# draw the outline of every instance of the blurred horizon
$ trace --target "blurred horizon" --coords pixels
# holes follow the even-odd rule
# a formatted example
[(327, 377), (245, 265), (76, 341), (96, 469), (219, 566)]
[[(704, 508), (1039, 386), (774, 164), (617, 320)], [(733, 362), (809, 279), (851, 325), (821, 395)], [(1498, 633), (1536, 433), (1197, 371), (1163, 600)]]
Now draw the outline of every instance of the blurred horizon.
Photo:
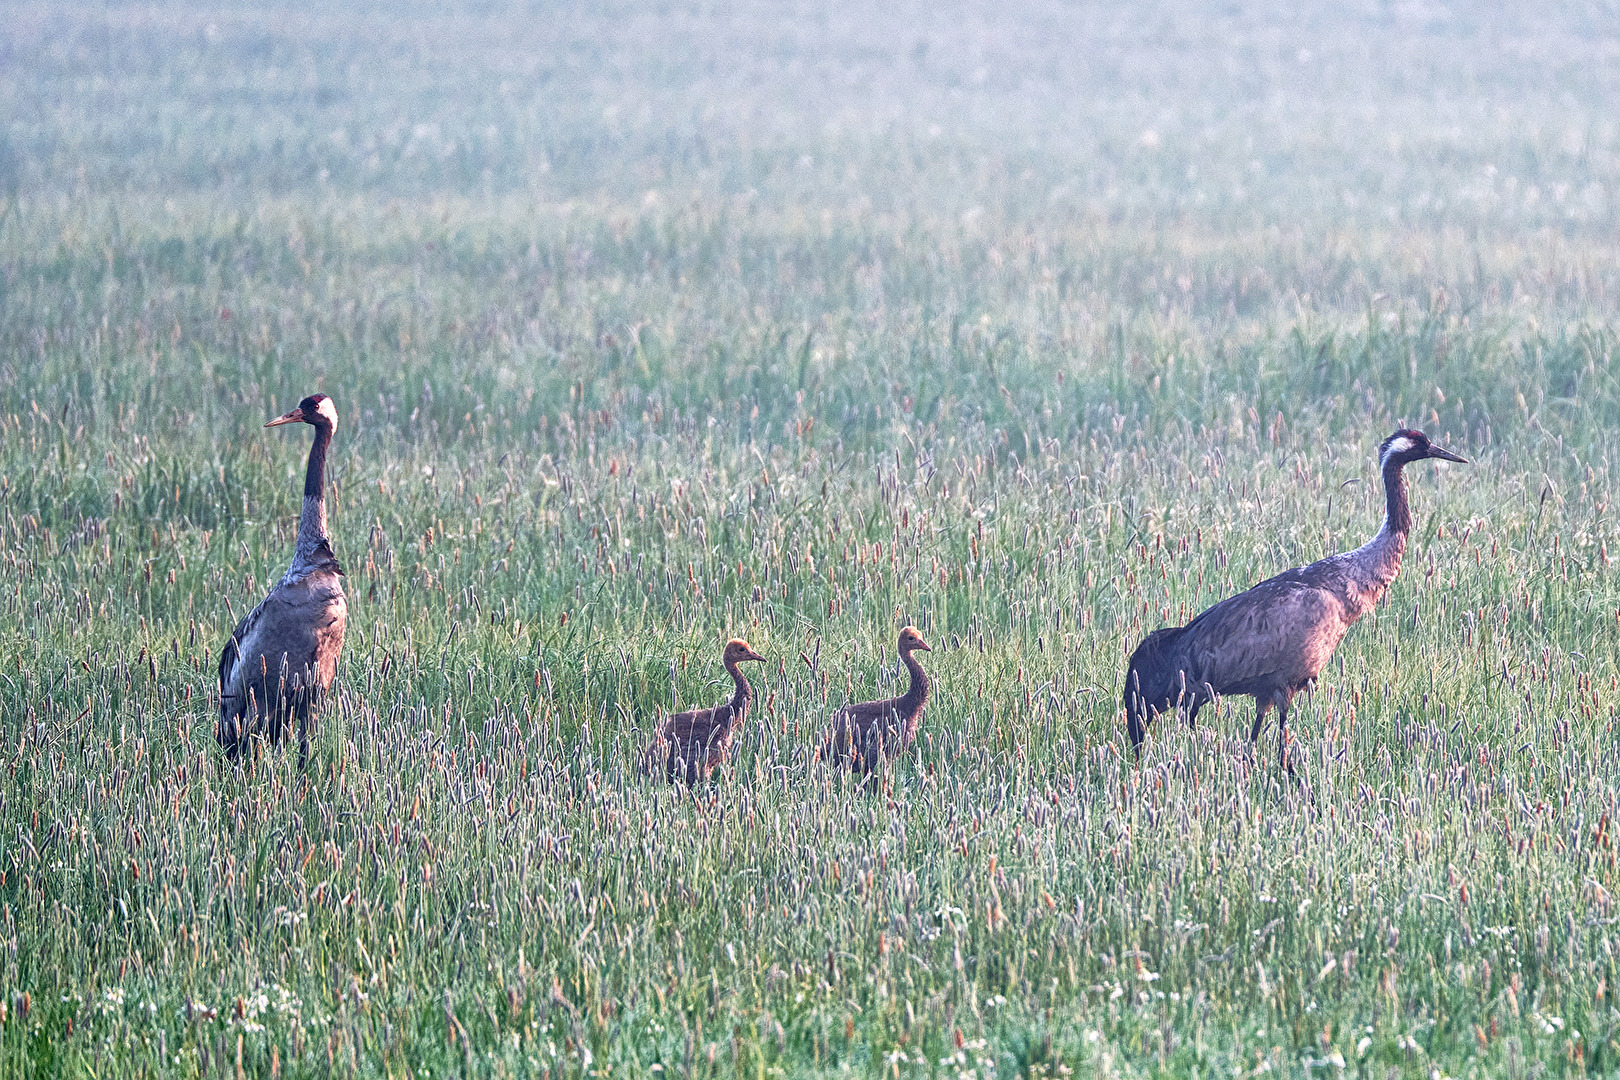
[(0, 192), (34, 204), (88, 195), (253, 200), (287, 195), (417, 200), (664, 203), (724, 199), (774, 210), (832, 209), (971, 224), (981, 215), (1034, 225), (1049, 221), (1223, 230), (1281, 227), (1464, 230), (1469, 237), (1543, 230), (1607, 241), (1616, 224), (1615, 185), (1620, 169), (1620, 40), (1611, 6), (1572, 4), (1549, 10), (1438, 4), (1139, 4), (1115, 9), (1038, 3), (998, 5), (990, 15), (970, 5), (703, 5), (467, 5), (450, 12), (436, 6), (7, 5), (0, 68)]
[[(690, 4), (432, 9), (12, 5), (0, 47), (0, 274), (8, 303), (0, 334), (14, 366), (38, 355), (43, 372), (0, 370), (0, 409), (91, 397), (82, 372), (104, 326), (119, 351), (165, 337), (143, 366), (184, 381), (203, 367), (223, 404), (246, 383), (271, 398), (305, 393), (312, 373), (340, 385), (378, 372), (453, 375), (469, 402), (521, 396), (531, 420), (568, 402), (671, 394), (714, 416), (729, 410), (743, 371), (769, 419), (893, 398), (902, 411), (935, 372), (924, 357), (956, 356), (963, 408), (989, 422), (1060, 431), (1097, 408), (1212, 424), (1250, 407), (1336, 424), (1424, 416), (1442, 375), (1470, 384), (1477, 429), (1581, 381), (1567, 372), (1508, 387), (1493, 375), (1505, 356), (1537, 357), (1546, 343), (1571, 365), (1606, 339), (1620, 276), (1616, 197), (1620, 168), (1620, 39), (1605, 7), (1575, 4), (1532, 16), (1507, 6), (1170, 4), (1116, 10), (1031, 2), (999, 8)], [(811, 396), (802, 403), (776, 399), (784, 378)], [(978, 344), (1005, 354), (976, 373)], [(443, 420), (470, 414), (465, 402), (445, 402)], [(46, 347), (72, 338), (79, 356)]]

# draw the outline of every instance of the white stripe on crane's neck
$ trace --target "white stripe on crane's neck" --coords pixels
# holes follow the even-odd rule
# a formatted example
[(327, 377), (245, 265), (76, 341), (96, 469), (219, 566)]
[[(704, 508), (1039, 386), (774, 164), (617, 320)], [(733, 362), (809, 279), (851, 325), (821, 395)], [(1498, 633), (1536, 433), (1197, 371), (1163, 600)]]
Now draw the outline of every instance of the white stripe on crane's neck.
[(323, 397), (317, 406), (316, 412), (328, 421), (335, 430), (338, 423), (338, 418), (335, 406), (330, 398)]

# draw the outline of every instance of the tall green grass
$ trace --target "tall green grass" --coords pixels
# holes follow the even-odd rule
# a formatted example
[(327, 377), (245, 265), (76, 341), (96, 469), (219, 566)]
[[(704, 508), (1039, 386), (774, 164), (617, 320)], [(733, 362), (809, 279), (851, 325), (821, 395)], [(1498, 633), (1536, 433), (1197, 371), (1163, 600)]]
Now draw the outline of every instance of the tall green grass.
[[(1611, 98), (1578, 12), (1551, 18), (1517, 48), (1569, 66), (1416, 65), (1403, 31), (1324, 12), (1258, 40), (1243, 13), (1076, 25), (1034, 9), (988, 24), (949, 12), (896, 26), (742, 9), (716, 13), (458, 13), (421, 26), (365, 14), (20, 10), (0, 91), (13, 110), (0, 237), (0, 768), (0, 1068), (25, 1075), (909, 1075), (1608, 1074), (1616, 1071), (1612, 892), (1620, 627), (1612, 433), (1619, 428), (1612, 228), (1610, 130), (1593, 118), (1573, 152), (1564, 129)], [(1227, 702), (1195, 728), (1158, 725), (1139, 765), (1122, 737), (1117, 701), (1125, 657), (1141, 635), (1285, 567), (1357, 545), (1379, 526), (1375, 447), (1398, 421), (1418, 425), (1475, 464), (1411, 469), (1416, 526), (1404, 572), (1381, 609), (1353, 631), (1294, 722), (1298, 780), (1246, 746), (1249, 702)], [(291, 558), (306, 440), (259, 426), (316, 389), (340, 406), (330, 509), (351, 602), (346, 654), (305, 775), (285, 752), (234, 771), (211, 740), (216, 650)], [(874, 795), (810, 759), (839, 703), (896, 692), (895, 630), (919, 625), (937, 687), (917, 744)], [(736, 634), (770, 658), (731, 766), (692, 793), (637, 779), (634, 760), (664, 713), (727, 695), (718, 652)], [(1394, 78), (1365, 100), (1383, 141), (1345, 140), (1361, 83), (1345, 40), (1391, 44)], [(1176, 69), (1207, 29), (1259, 67)], [(1306, 95), (1301, 128), (1288, 95), (1245, 106), (1248, 70)], [(1101, 68), (1060, 59), (1064, 34), (1116, 45)], [(707, 64), (783, 74), (745, 96)], [(1200, 179), (1230, 166), (1249, 189), (1198, 198)], [(1507, 34), (1485, 27), (1469, 56), (1518, 56)], [(1008, 56), (1055, 64), (1010, 82)], [(1421, 113), (1462, 86), (1480, 103)]]

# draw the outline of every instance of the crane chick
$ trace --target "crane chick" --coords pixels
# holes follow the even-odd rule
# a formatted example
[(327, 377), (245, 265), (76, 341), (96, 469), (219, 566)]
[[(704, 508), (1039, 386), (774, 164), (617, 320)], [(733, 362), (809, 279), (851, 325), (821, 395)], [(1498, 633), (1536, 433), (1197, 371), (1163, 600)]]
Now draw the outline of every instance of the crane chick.
[(1399, 429), (1380, 445), (1380, 467), (1386, 495), (1386, 515), (1380, 531), (1365, 545), (1277, 575), (1204, 611), (1185, 626), (1159, 629), (1146, 636), (1131, 655), (1123, 698), (1129, 735), (1139, 756), (1147, 723), (1157, 714), (1185, 708), (1191, 722), (1201, 706), (1224, 694), (1252, 695), (1257, 707), (1250, 743), (1257, 743), (1266, 712), (1275, 706), (1279, 717), (1279, 761), (1286, 766), (1286, 721), (1293, 696), (1314, 683), (1350, 626), (1378, 603), (1398, 574), (1412, 523), (1403, 470), (1408, 463), (1430, 458), (1466, 464), (1468, 460), (1435, 445), (1419, 430)]
[(837, 713), (821, 752), (822, 760), (852, 767), (863, 774), (871, 773), (883, 759), (891, 759), (909, 748), (914, 741), (931, 689), (930, 680), (913, 654), (932, 650), (915, 627), (907, 626), (900, 631), (897, 648), (901, 660), (910, 673), (910, 684), (905, 695), (887, 700), (847, 704)]
[(731, 701), (714, 707), (671, 715), (662, 724), (653, 742), (642, 755), (641, 774), (650, 777), (659, 772), (671, 783), (682, 780), (692, 786), (725, 761), (732, 736), (742, 724), (753, 697), (752, 688), (739, 668), (740, 662), (765, 661), (744, 640), (732, 639), (725, 645), (722, 656), (723, 665), (734, 681), (735, 691)]
[(341, 579), (344, 573), (332, 549), (325, 510), (324, 481), (326, 458), (338, 422), (335, 406), (325, 394), (315, 394), (302, 400), (297, 408), (264, 424), (266, 428), (295, 423), (309, 424), (316, 430), (307, 462), (303, 504), (295, 553), (290, 568), (264, 600), (241, 620), (222, 650), (219, 663), (220, 715), (217, 736), (227, 755), (234, 761), (251, 738), (262, 737), (272, 745), (279, 743), (291, 718), (298, 721), (300, 769), (307, 765), (310, 708), (330, 690), (341, 651), (346, 623), (346, 601)]

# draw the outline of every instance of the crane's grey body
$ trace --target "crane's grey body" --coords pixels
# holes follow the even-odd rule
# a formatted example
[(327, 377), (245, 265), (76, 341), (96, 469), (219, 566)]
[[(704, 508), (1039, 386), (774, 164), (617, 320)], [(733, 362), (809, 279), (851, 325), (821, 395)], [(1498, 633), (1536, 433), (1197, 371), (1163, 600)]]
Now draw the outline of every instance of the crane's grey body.
[(1430, 444), (1420, 432), (1400, 430), (1382, 444), (1381, 459), (1387, 506), (1385, 521), (1374, 539), (1356, 549), (1287, 571), (1212, 606), (1183, 627), (1164, 628), (1147, 635), (1131, 656), (1124, 695), (1129, 733), (1139, 751), (1147, 723), (1154, 715), (1185, 708), (1191, 721), (1200, 707), (1221, 695), (1249, 695), (1256, 699), (1257, 710), (1250, 741), (1257, 740), (1267, 711), (1275, 706), (1279, 714), (1279, 755), (1286, 753), (1286, 718), (1295, 694), (1312, 685), (1351, 626), (1381, 600), (1400, 571), (1411, 523), (1402, 469), (1406, 463), (1431, 457), (1461, 462), (1466, 460)]
[[(1155, 631), (1139, 647), (1137, 657), (1173, 672), (1175, 682), (1165, 690), (1193, 713), (1219, 694), (1254, 695), (1262, 713), (1273, 704), (1285, 710), (1294, 695), (1318, 677), (1352, 624), (1378, 603), (1399, 571), (1406, 538), (1380, 533), (1376, 552), (1365, 548), (1282, 573), (1211, 607), (1184, 627)], [(1133, 656), (1133, 671), (1140, 677), (1143, 668)]]
[(298, 723), (301, 768), (307, 761), (309, 720), (312, 708), (328, 693), (334, 679), (346, 625), (346, 600), (342, 584), (343, 571), (331, 548), (324, 505), (324, 463), (337, 415), (325, 395), (316, 395), (273, 424), (304, 421), (317, 427), (310, 455), (296, 552), (290, 568), (265, 599), (242, 619), (223, 648), (219, 664), (220, 702), (219, 740), (229, 756), (236, 758), (250, 739), (261, 738), (272, 745), (280, 742), (293, 719)]

